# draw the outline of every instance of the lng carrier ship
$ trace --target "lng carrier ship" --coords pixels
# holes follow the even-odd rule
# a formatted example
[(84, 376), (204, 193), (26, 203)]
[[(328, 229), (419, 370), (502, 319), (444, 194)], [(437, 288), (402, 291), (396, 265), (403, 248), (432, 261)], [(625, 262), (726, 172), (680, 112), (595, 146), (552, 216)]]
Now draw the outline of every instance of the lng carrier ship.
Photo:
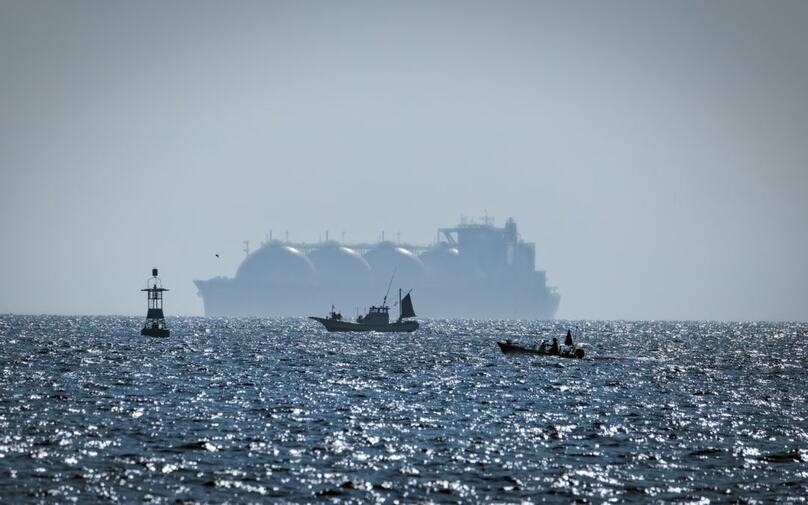
[(302, 316), (336, 303), (343, 313), (362, 312), (373, 296), (381, 293), (395, 271), (396, 284), (414, 293), (419, 299), (419, 315), (429, 318), (523, 319), (552, 319), (558, 308), (560, 297), (555, 288), (547, 286), (546, 273), (535, 268), (535, 244), (521, 240), (514, 220), (510, 217), (503, 227), (496, 227), (492, 218), (486, 217), (480, 223), (463, 221), (455, 227), (438, 229), (437, 242), (429, 247), (383, 241), (376, 243), (346, 244), (334, 241), (315, 243), (294, 243), (287, 241), (269, 240), (247, 255), (233, 278), (220, 277), (194, 281), (204, 302), (205, 316)]

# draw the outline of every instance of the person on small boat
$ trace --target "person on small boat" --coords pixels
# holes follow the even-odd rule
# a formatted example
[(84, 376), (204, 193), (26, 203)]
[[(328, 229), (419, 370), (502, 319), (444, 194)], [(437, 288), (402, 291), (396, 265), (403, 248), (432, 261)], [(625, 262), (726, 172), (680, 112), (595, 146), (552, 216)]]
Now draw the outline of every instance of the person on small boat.
[(538, 351), (543, 353), (546, 352), (547, 342), (546, 338), (545, 340), (543, 340), (538, 348)]
[(561, 354), (560, 353), (559, 348), (558, 339), (554, 337), (552, 343), (551, 349), (550, 350), (550, 354), (555, 355)]
[(567, 346), (573, 346), (573, 339), (571, 334), (571, 330), (568, 329), (565, 339), (564, 345)]

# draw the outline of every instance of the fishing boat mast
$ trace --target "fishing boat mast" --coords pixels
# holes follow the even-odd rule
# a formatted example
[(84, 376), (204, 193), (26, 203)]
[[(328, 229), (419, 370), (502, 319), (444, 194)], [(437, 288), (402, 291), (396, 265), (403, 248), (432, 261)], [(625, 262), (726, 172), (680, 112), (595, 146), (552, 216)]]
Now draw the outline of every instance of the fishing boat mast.
[(391, 288), (392, 284), (397, 268), (396, 266), (393, 271), (386, 293), (384, 297), (382, 307), (387, 307), (386, 305), (386, 301), (388, 297), (390, 288)]

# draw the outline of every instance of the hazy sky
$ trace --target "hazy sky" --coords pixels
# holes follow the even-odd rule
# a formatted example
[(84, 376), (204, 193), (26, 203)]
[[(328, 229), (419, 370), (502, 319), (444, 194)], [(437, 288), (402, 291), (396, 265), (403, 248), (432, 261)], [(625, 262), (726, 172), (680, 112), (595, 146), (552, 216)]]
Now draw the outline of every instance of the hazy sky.
[(537, 264), (562, 294), (560, 318), (808, 319), (808, 1), (382, 2), (109, 2), (0, 0), (0, 313), (145, 314), (141, 288), (152, 266), (159, 266), (168, 293), (168, 313), (202, 314), (202, 303), (191, 280), (233, 274), (243, 257), (241, 240), (258, 244), (269, 230), (306, 242), (345, 231), (347, 241), (375, 240), (383, 230), (408, 242), (429, 243), (438, 227), (456, 224), (461, 214), (515, 218), (525, 239), (537, 242)]

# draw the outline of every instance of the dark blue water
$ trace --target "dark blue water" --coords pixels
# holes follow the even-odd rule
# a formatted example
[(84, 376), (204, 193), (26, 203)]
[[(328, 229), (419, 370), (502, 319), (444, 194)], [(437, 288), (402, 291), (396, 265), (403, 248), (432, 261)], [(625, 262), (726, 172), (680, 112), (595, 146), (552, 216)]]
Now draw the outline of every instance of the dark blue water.
[(808, 495), (808, 397), (806, 376), (808, 324), (626, 322), (577, 323), (591, 358), (580, 361), (528, 356), (502, 356), (494, 342), (501, 338), (527, 342), (563, 334), (566, 323), (427, 321), (416, 334), (328, 334), (308, 320), (173, 319), (171, 339), (140, 337), (140, 319), (99, 317), (76, 318), (2, 316), (0, 324), (0, 502), (148, 501), (153, 503), (290, 501), (403, 502), (518, 502), (525, 501), (716, 502), (805, 500)]

